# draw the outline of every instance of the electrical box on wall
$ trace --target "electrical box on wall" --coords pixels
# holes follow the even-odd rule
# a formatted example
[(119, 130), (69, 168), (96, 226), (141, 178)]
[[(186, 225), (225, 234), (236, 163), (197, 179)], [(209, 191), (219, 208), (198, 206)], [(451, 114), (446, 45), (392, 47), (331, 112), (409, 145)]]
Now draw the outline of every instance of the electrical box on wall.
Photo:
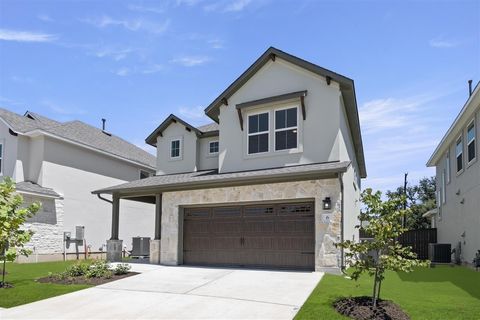
[(75, 240), (79, 241), (83, 241), (84, 239), (84, 231), (85, 227), (83, 226), (76, 226), (76, 231)]
[(69, 241), (71, 238), (71, 232), (65, 232), (63, 233), (64, 237), (64, 241)]

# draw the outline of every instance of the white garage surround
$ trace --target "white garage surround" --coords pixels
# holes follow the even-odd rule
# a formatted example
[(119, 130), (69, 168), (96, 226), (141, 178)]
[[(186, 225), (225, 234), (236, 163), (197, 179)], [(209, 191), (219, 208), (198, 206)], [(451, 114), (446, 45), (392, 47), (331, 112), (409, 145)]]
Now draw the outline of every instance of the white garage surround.
[[(161, 244), (160, 263), (166, 265), (177, 265), (183, 263), (183, 207), (188, 206), (204, 206), (221, 204), (228, 205), (235, 205), (251, 203), (259, 203), (271, 201), (283, 201), (314, 200), (315, 204), (315, 271), (321, 271), (338, 272), (340, 268), (340, 250), (335, 247), (334, 243), (340, 241), (341, 233), (341, 191), (339, 179), (321, 179), (314, 180), (252, 185), (194, 190), (169, 192), (164, 192), (162, 196)], [(332, 202), (332, 210), (324, 210), (322, 206), (325, 197), (330, 197)]]

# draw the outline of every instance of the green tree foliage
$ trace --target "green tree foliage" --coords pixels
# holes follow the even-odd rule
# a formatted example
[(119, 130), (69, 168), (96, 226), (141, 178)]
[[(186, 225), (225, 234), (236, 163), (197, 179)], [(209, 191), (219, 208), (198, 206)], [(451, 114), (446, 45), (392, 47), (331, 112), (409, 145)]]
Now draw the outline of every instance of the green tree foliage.
[[(410, 230), (430, 228), (429, 220), (421, 216), (428, 211), (436, 207), (436, 202), (435, 195), (436, 189), (435, 176), (429, 178), (427, 177), (421, 179), (417, 185), (407, 186), (406, 198), (407, 206), (410, 210), (410, 212), (406, 217), (406, 228)], [(387, 191), (386, 195), (388, 199), (394, 199), (404, 194), (404, 187), (399, 187), (393, 191)], [(398, 209), (403, 208), (403, 204), (400, 204)]]
[(388, 200), (382, 201), (382, 195), (380, 191), (373, 193), (371, 189), (367, 189), (361, 194), (361, 199), (365, 207), (360, 214), (361, 227), (368, 234), (374, 238), (367, 241), (357, 242), (346, 240), (336, 245), (345, 249), (346, 262), (353, 270), (351, 278), (357, 280), (361, 274), (366, 273), (373, 277), (374, 284), (372, 298), (373, 304), (375, 307), (380, 296), (381, 285), (384, 278), (384, 274), (386, 270), (410, 272), (417, 266), (427, 266), (429, 262), (425, 261), (417, 260), (416, 254), (412, 252), (410, 247), (404, 247), (395, 240), (407, 229), (402, 227), (401, 221), (404, 216), (408, 216), (411, 212), (409, 208), (405, 209), (401, 208), (405, 198), (401, 195), (391, 195)]
[[(24, 229), (22, 225), (40, 209), (40, 203), (34, 203), (28, 206), (24, 206), (23, 197), (15, 192), (15, 184), (10, 177), (6, 177), (0, 184), (0, 253), (3, 257), (3, 271), (5, 271), (5, 261), (14, 261), (18, 254), (27, 255), (31, 252), (23, 246), (29, 242), (33, 233), (29, 230)], [(2, 272), (2, 280), (0, 283), (0, 288), (4, 283), (5, 272)]]

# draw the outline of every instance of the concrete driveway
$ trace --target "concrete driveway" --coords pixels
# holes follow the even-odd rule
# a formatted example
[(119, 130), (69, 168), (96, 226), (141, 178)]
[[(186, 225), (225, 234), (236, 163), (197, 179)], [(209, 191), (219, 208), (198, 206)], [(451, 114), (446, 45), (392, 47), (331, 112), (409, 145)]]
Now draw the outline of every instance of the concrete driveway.
[(143, 272), (141, 274), (95, 287), (9, 309), (0, 310), (0, 319), (150, 319), (292, 319), (320, 280), (323, 274), (316, 272), (299, 272), (235, 269), (190, 267), (181, 266), (173, 267), (132, 264), (133, 271)]

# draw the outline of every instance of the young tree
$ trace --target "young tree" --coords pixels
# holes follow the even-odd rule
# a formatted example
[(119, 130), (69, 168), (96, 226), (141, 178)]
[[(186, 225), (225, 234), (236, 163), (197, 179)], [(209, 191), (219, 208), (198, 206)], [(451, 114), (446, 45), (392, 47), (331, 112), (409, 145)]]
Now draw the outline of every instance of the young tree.
[(346, 240), (336, 245), (346, 250), (345, 255), (348, 264), (353, 270), (351, 278), (357, 281), (361, 274), (367, 273), (374, 278), (372, 300), (374, 308), (380, 296), (381, 285), (384, 278), (384, 274), (386, 270), (410, 272), (417, 266), (428, 266), (429, 261), (423, 261), (417, 260), (416, 254), (412, 252), (410, 247), (403, 247), (396, 240), (406, 229), (402, 227), (401, 218), (410, 213), (410, 209), (403, 210), (404, 197), (400, 195), (393, 196), (386, 201), (382, 201), (380, 191), (373, 193), (371, 189), (367, 189), (361, 194), (361, 199), (365, 207), (359, 217), (362, 226), (355, 226), (361, 228), (374, 239), (370, 241), (354, 242), (350, 240)]
[(5, 273), (6, 261), (14, 261), (18, 254), (27, 255), (31, 252), (23, 246), (29, 242), (33, 233), (29, 230), (22, 229), (22, 226), (28, 218), (32, 217), (40, 208), (40, 203), (34, 203), (26, 207), (23, 206), (23, 197), (15, 192), (15, 184), (10, 177), (6, 177), (0, 184), (0, 253), (3, 258), (3, 263), (2, 280), (0, 283), (0, 287), (5, 286)]

